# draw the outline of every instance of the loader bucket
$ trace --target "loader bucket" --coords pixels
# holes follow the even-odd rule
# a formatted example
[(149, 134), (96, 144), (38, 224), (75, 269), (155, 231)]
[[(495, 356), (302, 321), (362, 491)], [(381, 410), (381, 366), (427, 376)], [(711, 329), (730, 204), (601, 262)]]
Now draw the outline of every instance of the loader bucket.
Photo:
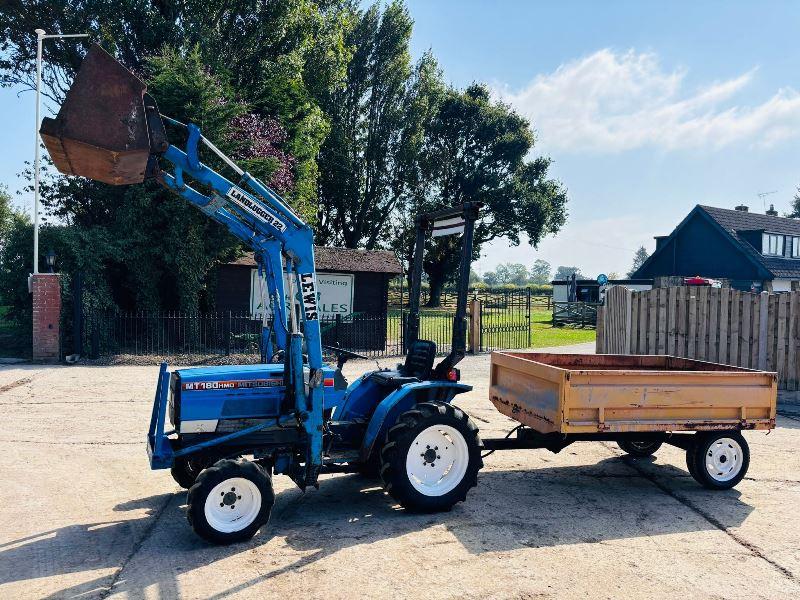
[(81, 176), (115, 185), (139, 183), (143, 181), (151, 149), (150, 136), (144, 100), (146, 85), (99, 46), (95, 44), (89, 50), (56, 118), (44, 118), (39, 132), (53, 161), (61, 173)]

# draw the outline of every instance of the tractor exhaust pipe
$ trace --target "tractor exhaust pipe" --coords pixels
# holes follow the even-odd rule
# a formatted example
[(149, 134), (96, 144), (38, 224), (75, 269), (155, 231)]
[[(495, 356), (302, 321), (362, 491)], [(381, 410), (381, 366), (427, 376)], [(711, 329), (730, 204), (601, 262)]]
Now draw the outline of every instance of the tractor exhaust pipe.
[(146, 92), (146, 85), (98, 45), (94, 44), (86, 55), (77, 74), (55, 119), (44, 118), (39, 131), (46, 147), (57, 169), (63, 174), (80, 176), (114, 185), (135, 184), (157, 174), (157, 155), (167, 150), (169, 143), (155, 102)]

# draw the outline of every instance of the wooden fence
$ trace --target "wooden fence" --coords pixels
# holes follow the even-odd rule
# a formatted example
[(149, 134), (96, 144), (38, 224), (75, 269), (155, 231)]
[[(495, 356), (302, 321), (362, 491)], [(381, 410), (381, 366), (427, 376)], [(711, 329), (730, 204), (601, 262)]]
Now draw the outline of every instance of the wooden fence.
[(671, 287), (633, 293), (622, 286), (614, 286), (605, 295), (605, 306), (598, 312), (597, 353), (634, 354), (665, 354), (777, 372), (781, 389), (800, 390), (800, 330), (797, 325), (800, 314), (800, 292), (771, 294), (767, 292), (757, 294), (724, 288), (693, 287)]

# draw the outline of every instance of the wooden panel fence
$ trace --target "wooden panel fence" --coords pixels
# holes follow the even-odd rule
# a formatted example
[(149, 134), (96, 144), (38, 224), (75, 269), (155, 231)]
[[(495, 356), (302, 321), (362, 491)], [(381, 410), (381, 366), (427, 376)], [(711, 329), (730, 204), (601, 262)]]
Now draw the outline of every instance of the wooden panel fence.
[(723, 288), (693, 287), (668, 287), (633, 293), (620, 285), (607, 290), (604, 306), (598, 312), (597, 353), (630, 354), (665, 354), (777, 372), (781, 389), (800, 390), (800, 326), (800, 292), (770, 294), (766, 291), (758, 294)]

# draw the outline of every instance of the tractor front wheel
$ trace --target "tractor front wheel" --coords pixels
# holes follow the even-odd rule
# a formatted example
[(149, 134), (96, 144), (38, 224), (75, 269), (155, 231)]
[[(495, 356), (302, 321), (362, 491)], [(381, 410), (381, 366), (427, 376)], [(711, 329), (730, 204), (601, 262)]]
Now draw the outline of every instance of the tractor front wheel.
[(381, 451), (381, 476), (386, 491), (406, 509), (421, 512), (432, 512), (448, 510), (455, 504), (466, 499), (467, 491), (477, 485), (477, 473), (483, 465), (481, 454), (481, 443), (477, 428), (468, 416), (458, 408), (446, 403), (425, 402), (402, 414), (395, 425), (388, 431), (385, 443)]
[(219, 544), (228, 544), (249, 539), (257, 532), (259, 528), (268, 522), (274, 501), (274, 495), (271, 478), (265, 469), (250, 461), (225, 459), (220, 461), (201, 472), (193, 486), (189, 490), (187, 515), (190, 525), (199, 536), (211, 542)]

